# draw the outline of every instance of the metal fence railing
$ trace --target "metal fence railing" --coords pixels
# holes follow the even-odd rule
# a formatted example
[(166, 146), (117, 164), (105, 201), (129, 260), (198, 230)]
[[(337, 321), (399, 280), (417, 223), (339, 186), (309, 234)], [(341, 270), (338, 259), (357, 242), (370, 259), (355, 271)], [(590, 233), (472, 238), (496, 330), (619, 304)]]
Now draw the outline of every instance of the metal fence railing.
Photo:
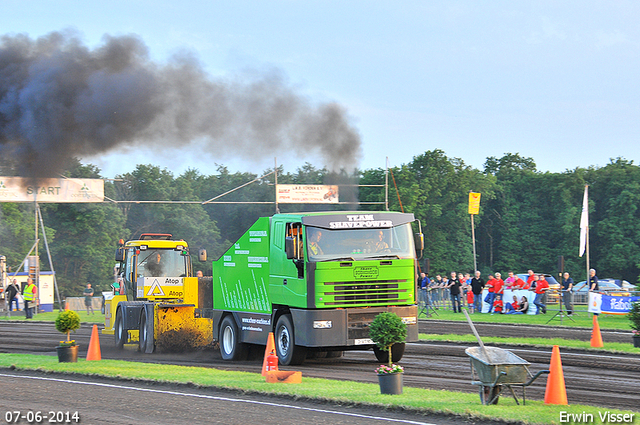
[[(552, 314), (556, 313), (553, 317), (559, 316), (564, 318), (571, 310), (571, 313), (588, 313), (588, 291), (571, 291), (571, 297), (570, 308), (568, 309), (563, 296), (567, 292), (556, 288), (551, 288), (545, 294), (543, 300), (543, 304), (547, 306), (547, 311)], [(419, 316), (425, 316), (429, 317), (434, 314), (439, 310), (453, 310), (449, 289), (441, 288), (430, 288), (426, 290), (420, 289), (418, 293)], [(607, 295), (634, 296), (640, 296), (640, 291), (630, 291), (622, 289), (618, 290), (604, 290), (598, 292)], [(467, 301), (466, 293), (463, 292), (460, 297), (461, 306), (465, 308), (469, 307)], [(535, 312), (535, 307), (532, 306), (535, 295), (531, 290), (531, 296), (527, 295), (529, 299), (530, 306)]]

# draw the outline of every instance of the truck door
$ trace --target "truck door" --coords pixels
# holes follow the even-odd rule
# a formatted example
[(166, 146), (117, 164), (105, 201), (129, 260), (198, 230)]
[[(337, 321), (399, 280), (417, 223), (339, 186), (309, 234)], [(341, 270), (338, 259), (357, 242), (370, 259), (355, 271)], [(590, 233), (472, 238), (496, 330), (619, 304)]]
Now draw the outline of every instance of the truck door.
[[(272, 303), (278, 304), (282, 304), (294, 307), (306, 307), (305, 254), (301, 223), (289, 223), (274, 220), (273, 225), (270, 265), (271, 269), (270, 284), (270, 293), (272, 297)], [(294, 259), (287, 259), (285, 247), (286, 237), (293, 238), (294, 244)]]

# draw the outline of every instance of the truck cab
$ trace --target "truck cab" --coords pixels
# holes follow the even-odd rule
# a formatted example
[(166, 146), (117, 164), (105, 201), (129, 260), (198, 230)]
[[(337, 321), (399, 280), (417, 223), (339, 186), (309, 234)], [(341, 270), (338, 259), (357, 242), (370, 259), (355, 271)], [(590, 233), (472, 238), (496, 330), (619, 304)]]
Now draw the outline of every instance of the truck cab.
[[(192, 277), (192, 267), (187, 243), (181, 240), (177, 241), (171, 240), (172, 234), (142, 234), (138, 240), (129, 241), (118, 248), (116, 252), (116, 261), (120, 262), (120, 276), (123, 280), (126, 298), (128, 301), (164, 299), (179, 299), (181, 290), (179, 288), (183, 283), (182, 277)], [(176, 290), (164, 291), (164, 287), (174, 286)]]

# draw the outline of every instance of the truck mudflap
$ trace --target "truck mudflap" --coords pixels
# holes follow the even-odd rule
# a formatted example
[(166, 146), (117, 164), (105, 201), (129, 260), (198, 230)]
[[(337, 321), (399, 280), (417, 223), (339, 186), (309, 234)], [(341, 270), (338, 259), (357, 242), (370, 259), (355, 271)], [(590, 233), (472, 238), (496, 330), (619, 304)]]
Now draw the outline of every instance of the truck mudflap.
[(369, 349), (374, 345), (369, 336), (369, 325), (378, 314), (386, 311), (396, 313), (407, 325), (407, 335), (406, 342), (413, 342), (418, 341), (418, 322), (417, 318), (418, 312), (417, 305), (405, 306), (379, 307), (317, 310), (290, 309), (294, 323), (296, 345), (311, 347), (341, 347), (355, 349), (359, 348)]
[(164, 351), (170, 351), (175, 352), (192, 350), (213, 345), (213, 319), (196, 317), (195, 312), (195, 306), (192, 304), (155, 304), (155, 320), (153, 333), (156, 346)]

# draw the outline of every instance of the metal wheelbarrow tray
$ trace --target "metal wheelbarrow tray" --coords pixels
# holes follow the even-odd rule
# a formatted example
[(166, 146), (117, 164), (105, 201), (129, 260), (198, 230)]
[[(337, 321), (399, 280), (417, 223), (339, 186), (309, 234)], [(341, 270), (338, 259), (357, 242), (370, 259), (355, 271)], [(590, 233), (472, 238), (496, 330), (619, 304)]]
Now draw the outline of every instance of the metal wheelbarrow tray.
[(480, 385), (480, 397), (483, 405), (496, 404), (503, 387), (508, 387), (517, 404), (520, 404), (512, 386), (522, 386), (523, 398), (523, 404), (526, 403), (525, 387), (530, 385), (542, 374), (550, 371), (544, 370), (532, 375), (528, 367), (530, 363), (509, 351), (495, 347), (481, 347), (470, 347), (465, 350), (466, 354), (470, 356), (472, 379), (472, 385)]

